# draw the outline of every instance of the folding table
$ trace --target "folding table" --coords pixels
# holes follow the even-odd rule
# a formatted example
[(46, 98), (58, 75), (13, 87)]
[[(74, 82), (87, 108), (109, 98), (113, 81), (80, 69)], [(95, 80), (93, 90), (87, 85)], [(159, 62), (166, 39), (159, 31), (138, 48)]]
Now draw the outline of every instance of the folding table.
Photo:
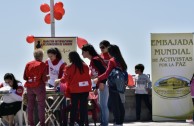
[[(46, 97), (49, 98), (47, 97), (52, 96), (53, 98), (53, 100), (52, 104), (50, 104), (48, 103), (48, 99), (45, 100), (46, 104), (45, 113), (45, 123), (46, 123), (50, 120), (53, 126), (54, 125), (55, 125), (54, 121), (55, 123), (55, 120), (58, 126), (61, 124), (57, 121), (57, 120), (54, 114), (54, 113), (58, 108), (60, 104), (61, 104), (64, 99), (64, 94), (61, 92), (57, 92), (52, 88), (47, 87), (46, 90)], [(39, 123), (35, 126), (39, 126), (40, 125), (40, 121)]]

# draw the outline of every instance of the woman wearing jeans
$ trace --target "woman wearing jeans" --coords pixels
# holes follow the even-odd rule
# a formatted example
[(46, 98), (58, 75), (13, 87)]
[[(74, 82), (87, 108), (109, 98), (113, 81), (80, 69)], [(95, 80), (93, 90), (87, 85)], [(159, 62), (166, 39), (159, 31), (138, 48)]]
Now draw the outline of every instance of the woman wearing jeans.
[[(101, 118), (101, 122), (100, 126), (107, 126), (109, 121), (109, 111), (111, 111), (110, 105), (108, 108), (108, 103), (109, 91), (107, 81), (105, 85), (104, 84), (104, 89), (103, 91), (99, 91), (99, 102), (101, 106), (101, 115), (100, 120)], [(107, 67), (108, 63), (108, 62), (110, 59), (111, 58), (108, 52), (108, 47), (110, 46), (110, 42), (106, 40), (102, 40), (99, 45), (99, 47), (101, 51), (101, 55), (100, 55), (102, 59), (103, 59), (106, 64)]]
[[(100, 75), (106, 71), (106, 64), (103, 60), (97, 53), (93, 46), (89, 44), (87, 44), (82, 47), (82, 54), (84, 58), (88, 58), (90, 61), (90, 65), (89, 65), (91, 73), (91, 78), (94, 78)], [(100, 125), (104, 126), (108, 126), (108, 122), (109, 112), (107, 103), (108, 99), (108, 89), (106, 83), (106, 78), (98, 83), (97, 84), (95, 92), (99, 87), (99, 96), (100, 110), (100, 120), (101, 124)]]
[[(108, 103), (110, 104), (111, 109), (113, 113), (115, 124), (115, 126), (122, 126), (124, 121), (125, 113), (124, 104), (123, 104), (125, 101), (125, 95), (117, 92), (112, 90), (114, 90), (109, 87), (109, 99)], [(95, 79), (94, 80), (95, 83), (104, 79), (108, 77), (111, 72), (114, 68), (119, 67), (124, 71), (128, 70), (127, 69), (127, 66), (121, 54), (119, 47), (116, 45), (110, 45), (108, 48), (108, 52), (111, 57), (111, 58), (108, 63), (108, 69), (107, 67), (106, 72), (99, 76)]]

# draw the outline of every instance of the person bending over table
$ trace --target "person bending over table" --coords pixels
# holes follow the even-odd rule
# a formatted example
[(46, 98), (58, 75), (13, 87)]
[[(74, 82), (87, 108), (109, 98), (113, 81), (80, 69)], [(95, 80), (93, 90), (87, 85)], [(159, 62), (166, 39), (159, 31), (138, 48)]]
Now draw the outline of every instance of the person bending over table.
[(3, 97), (3, 102), (4, 103), (0, 104), (0, 115), (8, 124), (9, 122), (9, 126), (13, 126), (14, 124), (13, 125), (14, 115), (21, 109), (22, 99), (22, 95), (24, 90), (23, 86), (21, 82), (15, 79), (14, 75), (11, 73), (7, 73), (4, 75), (4, 79), (5, 83), (6, 83), (11, 87), (8, 94), (5, 94)]

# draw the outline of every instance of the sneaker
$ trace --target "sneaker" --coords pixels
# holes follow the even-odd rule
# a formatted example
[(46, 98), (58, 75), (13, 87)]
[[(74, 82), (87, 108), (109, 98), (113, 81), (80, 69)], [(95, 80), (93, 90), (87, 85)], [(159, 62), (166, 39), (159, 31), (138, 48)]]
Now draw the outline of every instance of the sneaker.
[(137, 122), (138, 122), (142, 121), (139, 119), (134, 120)]
[(187, 124), (188, 123), (192, 123), (194, 121), (191, 119), (186, 119)]
[(80, 125), (76, 122), (75, 121), (74, 126), (78, 126)]

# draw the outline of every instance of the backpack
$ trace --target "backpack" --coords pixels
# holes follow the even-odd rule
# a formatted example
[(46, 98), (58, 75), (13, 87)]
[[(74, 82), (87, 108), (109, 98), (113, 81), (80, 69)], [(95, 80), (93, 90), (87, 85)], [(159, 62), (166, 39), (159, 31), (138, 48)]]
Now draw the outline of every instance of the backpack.
[(110, 90), (113, 90), (111, 91), (122, 93), (122, 94), (125, 93), (125, 90), (128, 83), (128, 74), (127, 72), (120, 69), (121, 68), (115, 67), (117, 68), (114, 68), (111, 72), (108, 77), (108, 82)]

